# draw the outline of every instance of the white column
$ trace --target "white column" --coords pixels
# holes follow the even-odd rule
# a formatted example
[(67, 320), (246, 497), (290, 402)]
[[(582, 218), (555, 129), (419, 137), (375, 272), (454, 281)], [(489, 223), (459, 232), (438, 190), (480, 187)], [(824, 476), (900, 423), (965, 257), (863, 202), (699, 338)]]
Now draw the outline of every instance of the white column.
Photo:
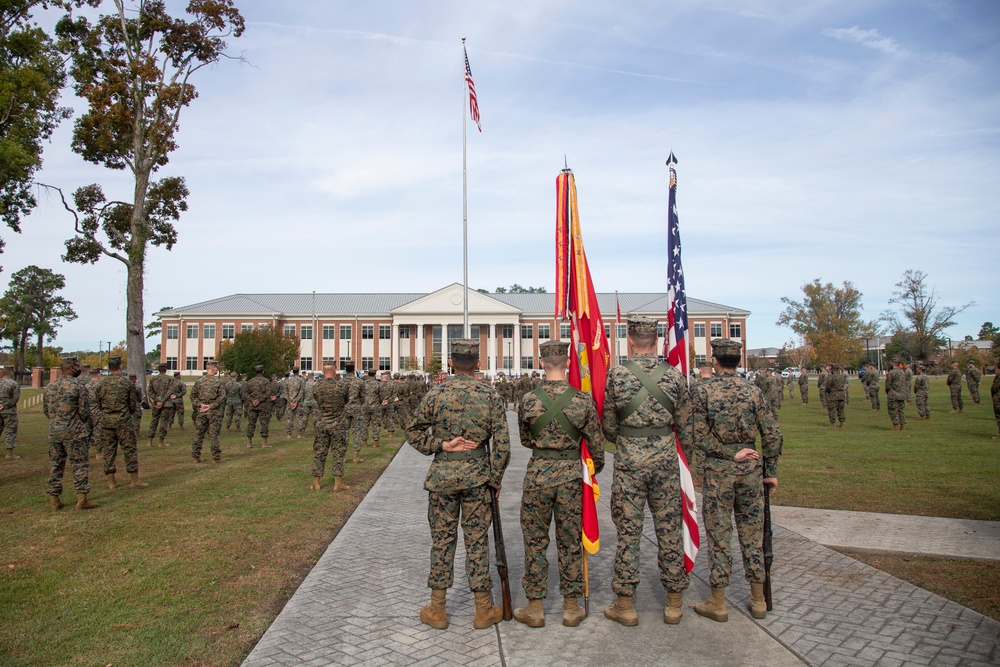
[(398, 356), (399, 344), (398, 340), (399, 332), (399, 325), (395, 323), (392, 323), (391, 328), (390, 353), (390, 370), (393, 372), (398, 372)]
[(448, 325), (442, 322), (441, 326), (442, 330), (441, 345), (441, 364), (443, 372), (447, 372), (448, 367), (447, 362), (449, 354), (448, 329)]
[(514, 325), (514, 334), (513, 338), (514, 344), (513, 360), (514, 372), (518, 374), (522, 373), (521, 364), (521, 343), (522, 339), (521, 337), (520, 322)]
[[(501, 360), (497, 358), (496, 351), (496, 337), (495, 332), (496, 324), (491, 322), (486, 325), (488, 328), (488, 332), (487, 357), (493, 360), (493, 365), (492, 370), (494, 375), (500, 368), (502, 364)], [(487, 370), (491, 364), (487, 361)]]
[(415, 347), (414, 353), (418, 366), (422, 368), (426, 367), (425, 339), (424, 323), (411, 325), (410, 335)]

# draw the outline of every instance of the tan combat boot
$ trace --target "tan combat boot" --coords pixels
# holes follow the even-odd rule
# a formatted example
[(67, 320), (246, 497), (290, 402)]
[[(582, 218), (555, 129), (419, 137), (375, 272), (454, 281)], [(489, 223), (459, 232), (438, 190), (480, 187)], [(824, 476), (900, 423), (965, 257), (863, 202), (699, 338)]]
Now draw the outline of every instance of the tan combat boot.
[(421, 608), (420, 615), (420, 620), (431, 627), (437, 629), (447, 629), (448, 623), (446, 608), (446, 589), (432, 589), (430, 604)]
[(900, 424), (899, 427), (899, 431), (904, 431), (905, 429), (905, 424)]
[(62, 509), (63, 505), (60, 498), (58, 496), (52, 495), (50, 498), (50, 507), (53, 511), (57, 511)]
[(899, 425), (895, 424), (894, 424), (892, 426), (892, 431), (899, 431)]
[(261, 447), (264, 448), (268, 448), (272, 447), (268, 444), (268, 437), (262, 437), (262, 443)]
[(718, 622), (726, 622), (728, 618), (724, 596), (725, 591), (725, 587), (713, 587), (711, 590), (711, 597), (703, 603), (697, 604), (693, 607), (695, 612), (700, 615)]
[(144, 482), (139, 479), (139, 472), (129, 472), (131, 482), (130, 480), (129, 488), (148, 488), (149, 484)]
[(15, 454), (13, 449), (7, 449), (4, 457), (5, 459), (16, 460), (21, 458), (20, 456)]
[(502, 607), (492, 604), (489, 591), (474, 591), (475, 610), (474, 621), (474, 629), (485, 629), (500, 622), (503, 618)]
[(313, 477), (312, 486), (311, 484), (310, 490), (312, 490), (317, 491), (321, 489), (320, 484), (321, 477)]
[(150, 448), (152, 448), (154, 445), (154, 437), (150, 436), (152, 437), (149, 437), (148, 446)]
[(252, 449), (253, 447), (253, 438), (251, 437), (249, 438), (247, 438), (247, 447), (248, 449)]
[(112, 491), (116, 490), (116, 480), (115, 473), (111, 473), (106, 475), (108, 489)]
[(836, 428), (836, 424), (832, 422), (830, 424), (830, 428), (832, 429)]
[(667, 592), (667, 605), (664, 610), (664, 614), (663, 619), (665, 624), (679, 624), (682, 616), (682, 592)]
[(578, 605), (578, 598), (573, 596), (566, 596), (564, 600), (563, 625), (567, 627), (577, 627), (587, 616), (586, 611)]
[(349, 486), (347, 486), (342, 483), (342, 476), (334, 476), (334, 484), (333, 491), (342, 491), (349, 490), (352, 488)]
[(543, 599), (529, 599), (528, 604), (524, 607), (514, 610), (513, 615), (515, 620), (530, 627), (544, 627), (545, 623), (543, 605)]
[(90, 502), (88, 499), (88, 492), (77, 492), (78, 502), (77, 500), (76, 507), (77, 509), (82, 510), (96, 508), (100, 505)]
[(171, 446), (165, 440), (162, 436), (159, 440), (159, 445), (161, 448), (165, 448)]
[(749, 605), (751, 616), (756, 619), (762, 619), (766, 618), (766, 603), (763, 590), (763, 583), (756, 583), (750, 582), (751, 595)]
[(638, 618), (633, 605), (632, 596), (618, 595), (615, 603), (606, 607), (604, 612), (606, 617), (623, 625), (630, 627), (638, 625)]
[(353, 462), (356, 463), (362, 463), (363, 461), (360, 454), (360, 450), (356, 450), (355, 452), (354, 450)]

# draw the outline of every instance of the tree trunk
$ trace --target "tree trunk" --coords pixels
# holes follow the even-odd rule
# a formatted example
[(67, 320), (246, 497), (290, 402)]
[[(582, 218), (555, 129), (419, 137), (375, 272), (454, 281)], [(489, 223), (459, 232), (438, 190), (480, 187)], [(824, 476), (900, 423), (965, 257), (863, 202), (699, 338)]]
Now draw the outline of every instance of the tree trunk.
[(17, 369), (22, 372), (26, 370), (26, 347), (28, 336), (28, 329), (24, 329), (21, 334), (18, 348)]
[(128, 248), (126, 332), (127, 367), (129, 371), (137, 376), (141, 394), (146, 397), (146, 372), (144, 321), (144, 264), (147, 238), (145, 202), (149, 184), (149, 170), (143, 161), (137, 161), (134, 196), (131, 224), (131, 242)]
[(36, 367), (43, 367), (44, 363), (43, 344), (44, 337), (40, 332), (37, 339), (37, 360)]

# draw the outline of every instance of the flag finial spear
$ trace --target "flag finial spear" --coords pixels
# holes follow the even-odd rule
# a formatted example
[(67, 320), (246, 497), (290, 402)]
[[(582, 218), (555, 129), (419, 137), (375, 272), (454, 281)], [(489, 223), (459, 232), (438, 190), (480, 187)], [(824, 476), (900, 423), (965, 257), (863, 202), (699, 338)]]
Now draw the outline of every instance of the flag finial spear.
[(461, 37), (461, 39), (463, 43), (464, 44), (466, 40), (466, 37), (462, 36), (464, 37)]
[(673, 164), (677, 164), (679, 162), (678, 161), (671, 149), (668, 159), (667, 158), (666, 164), (668, 167)]

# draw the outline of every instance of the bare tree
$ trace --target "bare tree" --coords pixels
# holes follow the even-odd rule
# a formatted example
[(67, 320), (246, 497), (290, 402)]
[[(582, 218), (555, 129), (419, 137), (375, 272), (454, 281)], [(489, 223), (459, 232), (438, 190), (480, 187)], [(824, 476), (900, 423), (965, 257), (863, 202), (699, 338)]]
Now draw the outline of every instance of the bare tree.
[(927, 285), (927, 274), (922, 271), (910, 269), (904, 272), (889, 301), (890, 305), (898, 306), (901, 312), (889, 310), (882, 314), (882, 318), (888, 325), (895, 341), (913, 358), (919, 360), (928, 360), (944, 342), (944, 331), (955, 324), (955, 317), (975, 303), (969, 302), (961, 306), (953, 307), (940, 305), (934, 288)]

